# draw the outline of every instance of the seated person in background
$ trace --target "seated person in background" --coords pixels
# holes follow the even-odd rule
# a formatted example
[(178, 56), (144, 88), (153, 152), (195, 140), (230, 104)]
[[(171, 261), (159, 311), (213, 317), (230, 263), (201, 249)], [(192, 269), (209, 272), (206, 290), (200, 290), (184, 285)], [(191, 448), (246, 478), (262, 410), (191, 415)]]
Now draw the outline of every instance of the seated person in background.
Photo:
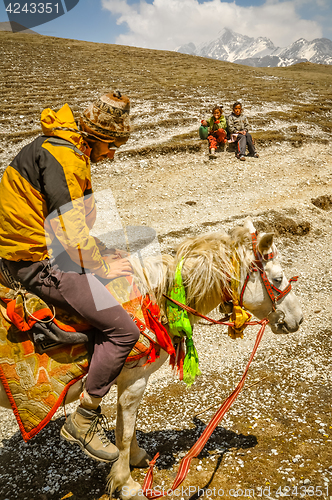
[(229, 133), (232, 135), (236, 134), (237, 149), (236, 154), (237, 158), (243, 161), (245, 160), (246, 146), (248, 146), (249, 154), (251, 156), (257, 158), (259, 157), (254, 147), (251, 134), (248, 133), (249, 125), (248, 119), (242, 112), (242, 107), (241, 103), (237, 101), (233, 106), (233, 110), (232, 114), (228, 118), (228, 123)]
[(213, 116), (208, 120), (202, 120), (201, 124), (200, 133), (202, 139), (202, 133), (201, 129), (204, 128), (208, 133), (207, 138), (209, 142), (209, 148), (210, 158), (216, 158), (215, 152), (219, 144), (227, 144), (227, 132), (228, 128), (226, 119), (223, 114), (223, 110), (222, 106), (215, 106), (212, 111)]

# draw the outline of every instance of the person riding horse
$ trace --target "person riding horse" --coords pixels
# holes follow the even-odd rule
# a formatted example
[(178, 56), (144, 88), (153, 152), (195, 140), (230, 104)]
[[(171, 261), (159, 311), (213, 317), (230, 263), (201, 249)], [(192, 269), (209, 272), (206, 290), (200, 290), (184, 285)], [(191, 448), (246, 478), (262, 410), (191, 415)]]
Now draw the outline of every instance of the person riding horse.
[(67, 419), (61, 430), (61, 435), (64, 439), (79, 444), (86, 454), (95, 459), (106, 462), (115, 462), (120, 454), (117, 447), (109, 441), (101, 425), (103, 419), (100, 404), (119, 374), (129, 353), (139, 338), (139, 331), (128, 314), (103, 285), (108, 281), (132, 273), (131, 265), (124, 255), (116, 251), (111, 255), (105, 255), (106, 247), (89, 233), (96, 218), (96, 210), (91, 183), (90, 161), (96, 163), (114, 155), (114, 150), (127, 142), (130, 132), (130, 102), (128, 97), (117, 91), (101, 96), (82, 113), (78, 127), (70, 108), (66, 103), (57, 113), (48, 108), (41, 113), (41, 121), (43, 134), (22, 149), (4, 172), (0, 186), (0, 256), (7, 275), (40, 298), (73, 314), (80, 314), (93, 329), (89, 331), (88, 337), (92, 345), (92, 355), (89, 370), (78, 408)]

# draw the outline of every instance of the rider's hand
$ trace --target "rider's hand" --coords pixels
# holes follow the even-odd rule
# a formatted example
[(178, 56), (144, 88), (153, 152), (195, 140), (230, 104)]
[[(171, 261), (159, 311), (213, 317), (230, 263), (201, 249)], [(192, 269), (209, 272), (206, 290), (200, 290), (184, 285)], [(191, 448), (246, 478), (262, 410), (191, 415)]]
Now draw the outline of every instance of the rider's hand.
[(100, 252), (103, 257), (112, 259), (123, 258), (128, 257), (129, 253), (125, 251), (119, 249), (113, 248), (110, 249), (106, 248), (106, 249)]
[(119, 277), (126, 276), (133, 274), (133, 270), (131, 265), (128, 259), (124, 258), (114, 258), (114, 256), (110, 256), (103, 259), (107, 262), (108, 266), (109, 264), (110, 269), (106, 277), (111, 280)]
[(117, 260), (121, 257), (114, 251), (113, 253), (105, 252), (102, 253), (103, 260), (105, 260), (109, 263), (110, 263), (115, 260)]
[(207, 121), (206, 120), (202, 120), (201, 123), (202, 126), (207, 127), (208, 125)]
[(115, 254), (120, 258), (124, 258), (129, 256), (129, 253), (123, 250), (117, 249), (115, 249)]

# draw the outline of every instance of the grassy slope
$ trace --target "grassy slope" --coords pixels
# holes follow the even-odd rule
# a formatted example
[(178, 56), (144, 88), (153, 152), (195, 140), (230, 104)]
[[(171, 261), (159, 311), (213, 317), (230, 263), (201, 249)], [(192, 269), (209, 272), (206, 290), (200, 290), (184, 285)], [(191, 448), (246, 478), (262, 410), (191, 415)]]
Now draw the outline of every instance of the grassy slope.
[[(255, 68), (167, 51), (159, 51), (125, 46), (101, 44), (33, 35), (0, 32), (0, 44), (3, 68), (0, 78), (0, 84), (2, 99), (0, 105), (0, 130), (3, 134), (3, 139), (9, 139), (12, 144), (38, 133), (40, 111), (45, 107), (59, 108), (66, 101), (77, 114), (95, 97), (116, 87), (129, 94), (134, 104), (132, 118), (134, 132), (139, 133), (158, 124), (162, 129), (163, 136), (173, 124), (191, 126), (191, 130), (168, 138), (163, 147), (183, 144), (184, 140), (193, 147), (197, 146), (197, 118), (209, 112), (213, 102), (227, 103), (225, 112), (229, 114), (232, 102), (240, 97), (249, 113), (256, 138), (259, 142), (268, 142), (272, 140), (287, 140), (297, 144), (312, 139), (324, 142), (331, 132), (332, 86), (332, 66), (303, 63), (287, 68)], [(306, 133), (297, 131), (296, 123), (304, 123), (313, 128)], [(142, 123), (141, 117), (149, 111), (150, 121)], [(166, 116), (161, 112), (167, 104), (172, 112)], [(149, 107), (135, 107), (136, 103), (150, 103)], [(143, 148), (135, 148), (143, 154), (147, 147), (146, 143)], [(196, 118), (191, 115), (192, 111), (196, 112)], [(161, 148), (159, 144), (153, 148)]]

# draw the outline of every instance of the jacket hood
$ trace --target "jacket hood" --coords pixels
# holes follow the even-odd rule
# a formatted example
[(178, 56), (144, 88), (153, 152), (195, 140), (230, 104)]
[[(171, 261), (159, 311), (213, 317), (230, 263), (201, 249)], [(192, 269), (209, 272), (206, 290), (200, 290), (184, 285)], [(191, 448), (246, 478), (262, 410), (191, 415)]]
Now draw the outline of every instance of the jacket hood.
[[(43, 134), (47, 136), (52, 136), (59, 137), (68, 141), (77, 146), (83, 145), (83, 139), (79, 132), (78, 128), (75, 122), (73, 114), (67, 102), (58, 112), (56, 112), (49, 108), (44, 109), (41, 114), (41, 123)], [(65, 128), (69, 128), (77, 131), (77, 132), (66, 130), (62, 130)], [(53, 129), (60, 127), (60, 130), (55, 130)]]

